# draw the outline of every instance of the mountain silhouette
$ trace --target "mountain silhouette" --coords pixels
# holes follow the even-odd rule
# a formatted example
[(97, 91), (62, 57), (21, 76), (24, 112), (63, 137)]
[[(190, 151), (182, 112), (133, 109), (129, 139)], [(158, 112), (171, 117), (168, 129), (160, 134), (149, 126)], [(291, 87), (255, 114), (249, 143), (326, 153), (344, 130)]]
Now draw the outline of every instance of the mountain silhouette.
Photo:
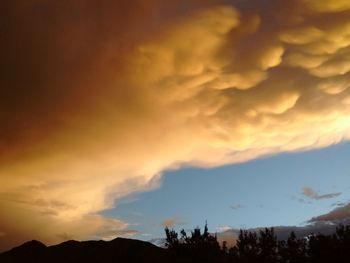
[(148, 242), (137, 240), (121, 238), (117, 238), (110, 241), (78, 241), (70, 240), (54, 246), (46, 246), (40, 242), (35, 240), (24, 243), (20, 246), (0, 254), (0, 263), (29, 263), (33, 262), (37, 263), (46, 262), (84, 263), (89, 263), (130, 262), (166, 262), (166, 253), (165, 249), (156, 246)]

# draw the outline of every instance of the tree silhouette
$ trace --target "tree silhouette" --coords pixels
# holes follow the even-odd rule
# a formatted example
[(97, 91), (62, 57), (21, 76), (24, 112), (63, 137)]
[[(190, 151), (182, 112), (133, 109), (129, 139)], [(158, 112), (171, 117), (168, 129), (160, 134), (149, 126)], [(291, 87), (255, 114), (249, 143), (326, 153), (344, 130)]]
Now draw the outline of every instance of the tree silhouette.
[(307, 254), (307, 245), (306, 240), (305, 238), (301, 239), (297, 239), (297, 238), (294, 231), (291, 231), (291, 232), (287, 240), (283, 240), (279, 242), (279, 249), (278, 247), (280, 258), (285, 259), (285, 262), (292, 263), (304, 262), (306, 258)]
[(334, 238), (336, 239), (337, 243), (336, 249), (335, 253), (343, 260), (338, 261), (341, 262), (346, 262), (346, 260), (345, 259), (349, 257), (350, 241), (350, 226), (339, 225), (336, 229), (336, 233)]
[(254, 232), (250, 232), (246, 230), (240, 230), (240, 232), (236, 245), (231, 251), (232, 255), (233, 253), (233, 258), (237, 258), (242, 262), (256, 262), (258, 258), (258, 253), (259, 251), (257, 234)]
[(308, 252), (311, 262), (332, 262), (337, 255), (336, 256), (335, 249), (337, 244), (336, 239), (332, 236), (331, 236), (320, 234), (316, 235), (314, 235), (310, 236), (308, 244), (309, 250), (308, 248)]
[(274, 232), (274, 228), (265, 228), (264, 230), (260, 230), (259, 233), (259, 237), (258, 241), (259, 241), (258, 246), (259, 250), (258, 253), (259, 262), (268, 262), (270, 263), (277, 262), (278, 258), (278, 247), (277, 238)]
[(165, 244), (167, 248), (172, 249), (176, 249), (179, 245), (178, 235), (175, 230), (171, 230), (167, 227), (165, 228), (166, 238), (166, 242)]
[(198, 226), (191, 232), (189, 237), (183, 228), (180, 232), (181, 236), (178, 240), (178, 234), (174, 230), (170, 230), (167, 228), (165, 228), (166, 236), (166, 247), (170, 250), (173, 255), (175, 254), (182, 260), (189, 260), (193, 263), (193, 260), (201, 262), (201, 261), (206, 262), (208, 259), (212, 262), (219, 262), (221, 257), (223, 257), (223, 253), (217, 240), (217, 237), (210, 234), (206, 223), (204, 227), (203, 234)]
[(198, 226), (188, 235), (185, 230), (181, 230), (179, 239), (177, 233), (173, 230), (165, 229), (166, 235), (166, 245), (171, 256), (172, 262), (220, 262), (253, 263), (257, 262), (262, 263), (309, 263), (338, 262), (343, 263), (347, 262), (350, 255), (350, 226), (345, 226), (341, 225), (336, 228), (335, 234), (331, 235), (314, 234), (298, 239), (295, 233), (292, 231), (287, 239), (278, 241), (275, 232), (273, 228), (266, 228), (257, 232), (253, 232), (241, 229), (235, 246), (229, 249), (224, 242), (221, 248), (215, 235), (210, 234), (208, 230), (207, 224), (205, 224), (203, 234)]

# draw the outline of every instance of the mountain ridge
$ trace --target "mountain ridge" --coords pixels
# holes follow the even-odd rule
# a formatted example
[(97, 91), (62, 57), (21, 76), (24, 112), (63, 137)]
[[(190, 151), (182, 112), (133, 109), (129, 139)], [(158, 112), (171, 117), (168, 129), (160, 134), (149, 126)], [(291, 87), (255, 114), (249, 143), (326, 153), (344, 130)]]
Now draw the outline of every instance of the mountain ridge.
[(29, 263), (34, 262), (38, 263), (45, 262), (51, 262), (55, 263), (62, 262), (68, 263), (73, 262), (95, 263), (96, 262), (106, 263), (113, 262), (164, 262), (165, 258), (165, 250), (148, 242), (139, 240), (123, 238), (117, 238), (110, 241), (99, 240), (97, 241), (83, 241), (69, 240), (56, 245), (48, 246), (36, 240), (29, 241), (17, 247), (11, 249), (0, 254), (0, 262), (5, 263), (15, 263), (19, 262), (24, 263), (28, 262)]

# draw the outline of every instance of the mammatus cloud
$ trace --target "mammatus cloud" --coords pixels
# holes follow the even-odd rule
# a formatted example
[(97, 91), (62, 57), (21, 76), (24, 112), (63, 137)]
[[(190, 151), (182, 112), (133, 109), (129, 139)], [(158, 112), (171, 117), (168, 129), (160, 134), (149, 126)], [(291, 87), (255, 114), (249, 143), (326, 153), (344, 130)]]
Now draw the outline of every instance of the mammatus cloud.
[(1, 54), (0, 139), (0, 219), (1, 245), (8, 247), (28, 239), (36, 238), (48, 243), (55, 243), (68, 236), (78, 239), (108, 237), (132, 232), (126, 222), (101, 216), (100, 212), (113, 206), (121, 198), (135, 192), (149, 190), (159, 186), (159, 178), (164, 170), (177, 168), (182, 165), (213, 166), (245, 161), (264, 155), (282, 152), (314, 149), (350, 139), (350, 105), (350, 7), (347, 0), (295, 0), (281, 5), (279, 1), (271, 1), (262, 8), (256, 1), (238, 7), (219, 1), (190, 1), (184, 6), (175, 1), (108, 1), (47, 2), (38, 1), (9, 1), (2, 5), (0, 17), (2, 28)]
[(309, 187), (306, 186), (302, 188), (302, 194), (307, 197), (311, 199), (317, 200), (324, 199), (330, 199), (338, 196), (341, 195), (341, 192), (334, 193), (322, 194), (323, 195), (318, 194), (315, 190)]

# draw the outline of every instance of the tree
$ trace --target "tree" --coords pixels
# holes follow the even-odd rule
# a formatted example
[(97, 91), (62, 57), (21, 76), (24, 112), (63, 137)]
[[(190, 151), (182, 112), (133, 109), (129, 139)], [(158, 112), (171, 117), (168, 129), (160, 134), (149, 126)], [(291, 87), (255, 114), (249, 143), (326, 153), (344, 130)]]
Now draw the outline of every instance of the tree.
[(169, 249), (175, 249), (179, 246), (179, 242), (178, 235), (175, 230), (171, 230), (167, 227), (165, 228), (166, 238), (166, 242), (165, 246)]
[(240, 230), (240, 232), (236, 245), (236, 249), (232, 249), (233, 257), (239, 258), (242, 262), (256, 262), (259, 250), (258, 244), (257, 240), (258, 240), (257, 236), (255, 232), (251, 232), (244, 230)]
[(336, 252), (335, 252), (341, 260), (337, 261), (340, 262), (346, 262), (346, 258), (348, 259), (350, 255), (349, 249), (350, 247), (350, 227), (349, 225), (345, 226), (341, 224), (336, 228), (336, 232), (334, 238), (336, 241)]
[(277, 238), (274, 232), (274, 228), (265, 228), (264, 230), (260, 230), (259, 233), (259, 237), (258, 241), (259, 241), (258, 245), (259, 249), (258, 254), (259, 252), (259, 261), (262, 262), (267, 262), (271, 263), (273, 262), (277, 262), (278, 258), (278, 247)]
[(289, 236), (287, 240), (287, 241), (282, 240), (284, 241), (279, 242), (279, 252), (280, 256), (284, 261), (285, 262), (290, 263), (294, 263), (303, 262), (305, 259), (307, 255), (307, 246), (306, 239), (297, 239), (297, 238), (294, 231), (292, 231)]
[(204, 231), (203, 234), (198, 226), (191, 232), (189, 237), (183, 228), (180, 232), (181, 235), (179, 240), (177, 233), (173, 230), (169, 230), (168, 228), (165, 228), (166, 236), (166, 245), (169, 250), (178, 257), (182, 260), (199, 261), (205, 262), (209, 260), (211, 262), (218, 262), (219, 258), (221, 258), (223, 254), (221, 250), (216, 236), (211, 235), (208, 230), (207, 222), (204, 227)]
[(334, 262), (334, 259), (338, 259), (338, 255), (336, 253), (336, 239), (332, 236), (331, 236), (319, 234), (317, 235), (313, 235), (309, 238), (308, 247), (308, 256), (310, 257), (311, 261), (311, 262), (315, 262), (319, 263), (324, 262)]

